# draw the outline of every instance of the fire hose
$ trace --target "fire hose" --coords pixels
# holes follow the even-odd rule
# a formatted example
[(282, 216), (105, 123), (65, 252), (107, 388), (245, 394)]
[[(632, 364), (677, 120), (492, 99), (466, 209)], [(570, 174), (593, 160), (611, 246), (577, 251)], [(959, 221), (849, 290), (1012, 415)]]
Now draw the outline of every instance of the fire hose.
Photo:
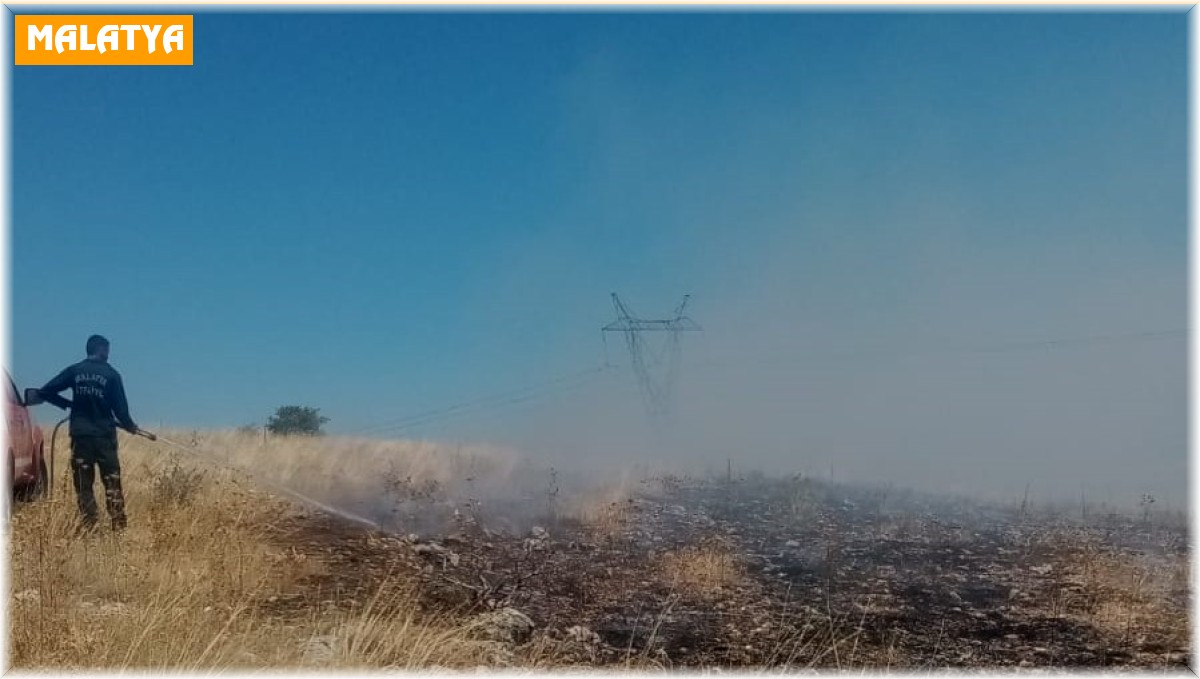
[(49, 468), (47, 482), (47, 497), (52, 497), (55, 464), (55, 450), (58, 432), (61, 425), (69, 421), (69, 415), (57, 422), (53, 428), (50, 447), (49, 462)]

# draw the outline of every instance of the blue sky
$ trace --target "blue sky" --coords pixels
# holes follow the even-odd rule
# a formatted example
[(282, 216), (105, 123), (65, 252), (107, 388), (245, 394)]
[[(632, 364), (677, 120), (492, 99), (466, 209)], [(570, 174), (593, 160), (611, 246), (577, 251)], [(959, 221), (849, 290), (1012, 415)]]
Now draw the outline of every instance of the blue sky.
[[(149, 425), (229, 426), (262, 421), (277, 404), (318, 405), (340, 432), (588, 368), (604, 360), (598, 327), (613, 317), (607, 293), (617, 290), (645, 315), (668, 311), (686, 291), (706, 332), (696, 351), (713, 360), (825, 354), (848, 349), (913, 349), (1186, 328), (1186, 14), (824, 14), (561, 14), (196, 14), (194, 68), (16, 68), (12, 75), (12, 370), (22, 384), (39, 384), (80, 354), (87, 334), (101, 332), (113, 339), (113, 363), (125, 374), (134, 417)], [(1094, 360), (1129, 367), (1104, 383), (1071, 381), (1097, 375), (1094, 366), (1058, 361), (1064, 397), (1145, 389), (1124, 430), (1152, 431), (1169, 477), (1186, 462), (1185, 348), (1179, 340), (1109, 349)], [(532, 405), (512, 417), (442, 426), (427, 435), (537, 439), (551, 414)], [(1031, 369), (1012, 389), (1044, 394), (1046, 369)], [(880, 373), (853, 363), (839, 371), (839, 385)], [(889, 383), (899, 393), (922, 393), (911, 375)]]

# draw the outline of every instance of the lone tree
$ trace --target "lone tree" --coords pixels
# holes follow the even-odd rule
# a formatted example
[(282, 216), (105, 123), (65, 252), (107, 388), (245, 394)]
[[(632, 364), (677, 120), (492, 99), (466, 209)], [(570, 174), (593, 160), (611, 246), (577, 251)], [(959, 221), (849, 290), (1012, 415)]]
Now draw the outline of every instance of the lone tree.
[(321, 426), (330, 420), (320, 415), (318, 408), (299, 406), (280, 406), (268, 420), (266, 426), (269, 431), (274, 434), (294, 434), (314, 436), (322, 434)]

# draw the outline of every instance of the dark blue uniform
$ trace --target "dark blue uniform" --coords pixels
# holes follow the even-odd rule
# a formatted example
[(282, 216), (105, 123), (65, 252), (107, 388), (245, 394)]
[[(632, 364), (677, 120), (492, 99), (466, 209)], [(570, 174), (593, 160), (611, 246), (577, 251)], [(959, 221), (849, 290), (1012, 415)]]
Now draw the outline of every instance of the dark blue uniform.
[[(121, 377), (106, 361), (89, 358), (65, 369), (39, 390), (43, 399), (58, 406), (70, 408), (70, 432), (72, 440), (72, 455), (71, 464), (80, 513), (85, 527), (96, 525), (98, 512), (93, 490), (96, 466), (100, 469), (101, 481), (105, 488), (106, 505), (114, 530), (121, 530), (126, 524), (117, 445), (116, 429), (118, 425), (132, 433), (139, 429), (131, 419)], [(68, 402), (58, 394), (68, 388), (73, 390), (72, 400)]]

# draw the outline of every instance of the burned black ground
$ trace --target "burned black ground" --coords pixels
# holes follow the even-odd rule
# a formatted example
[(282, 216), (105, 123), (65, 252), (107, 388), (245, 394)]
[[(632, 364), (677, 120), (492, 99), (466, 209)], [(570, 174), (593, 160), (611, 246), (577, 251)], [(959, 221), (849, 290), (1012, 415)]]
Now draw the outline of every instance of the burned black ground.
[[(294, 599), (276, 602), (281, 613), (306, 607), (314, 595), (356, 606), (386, 579), (414, 583), (428, 612), (471, 617), (502, 609), (519, 610), (533, 622), (534, 632), (514, 645), (514, 663), (545, 665), (933, 669), (1005, 667), (1184, 668), (1189, 661), (1186, 525), (1159, 517), (1110, 514), (1070, 517), (1024, 507), (991, 507), (971, 502), (831, 484), (800, 478), (660, 478), (645, 481), (626, 498), (602, 507), (587, 520), (550, 515), (529, 534), (488, 529), (488, 508), (464, 502), (451, 528), (437, 534), (403, 535), (369, 532), (308, 514), (283, 523), (278, 537), (334, 565)], [(691, 548), (728, 556), (737, 568), (737, 578), (705, 587), (682, 586), (665, 565), (665, 557)]]

